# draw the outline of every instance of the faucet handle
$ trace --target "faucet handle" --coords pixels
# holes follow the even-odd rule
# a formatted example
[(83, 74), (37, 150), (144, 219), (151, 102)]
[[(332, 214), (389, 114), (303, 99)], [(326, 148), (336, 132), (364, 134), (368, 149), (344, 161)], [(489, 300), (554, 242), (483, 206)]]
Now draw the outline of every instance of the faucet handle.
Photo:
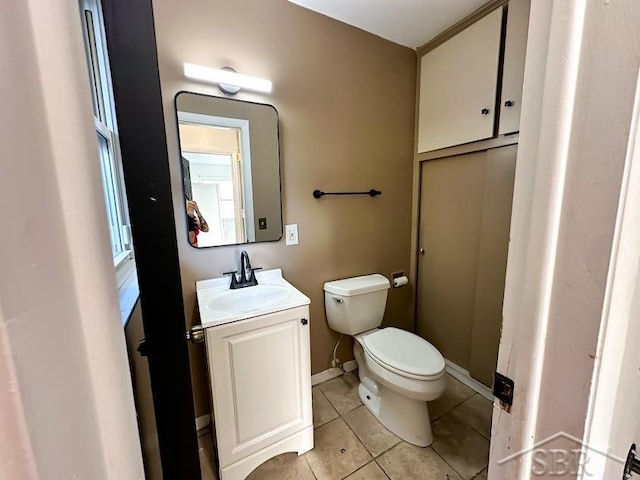
[(262, 270), (262, 267), (257, 267), (253, 268), (253, 267), (249, 269), (249, 278), (247, 278), (247, 282), (248, 282), (250, 286), (254, 286), (258, 284), (258, 283), (257, 279), (255, 275), (255, 271), (260, 270)]
[(223, 275), (230, 275), (231, 277), (230, 288), (233, 289), (239, 288), (238, 287), (237, 271), (232, 271), (228, 272), (223, 272)]

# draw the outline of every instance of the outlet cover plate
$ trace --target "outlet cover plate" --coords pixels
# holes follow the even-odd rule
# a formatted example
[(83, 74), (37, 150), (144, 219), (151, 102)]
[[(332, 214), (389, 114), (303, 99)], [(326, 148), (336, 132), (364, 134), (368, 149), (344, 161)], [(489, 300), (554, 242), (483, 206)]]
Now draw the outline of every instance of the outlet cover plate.
[(298, 238), (298, 228), (297, 224), (288, 224), (290, 225), (286, 225), (286, 245), (296, 245), (299, 243)]

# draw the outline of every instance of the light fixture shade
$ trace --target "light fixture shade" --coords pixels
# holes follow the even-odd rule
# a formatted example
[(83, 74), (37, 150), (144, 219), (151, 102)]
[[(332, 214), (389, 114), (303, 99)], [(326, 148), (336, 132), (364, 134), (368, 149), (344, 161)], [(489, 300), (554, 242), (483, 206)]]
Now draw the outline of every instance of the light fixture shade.
[(228, 70), (216, 69), (188, 63), (184, 63), (184, 75), (189, 78), (206, 82), (217, 84), (222, 84), (235, 86), (244, 89), (261, 92), (268, 93), (272, 92), (272, 83), (270, 80), (244, 75)]

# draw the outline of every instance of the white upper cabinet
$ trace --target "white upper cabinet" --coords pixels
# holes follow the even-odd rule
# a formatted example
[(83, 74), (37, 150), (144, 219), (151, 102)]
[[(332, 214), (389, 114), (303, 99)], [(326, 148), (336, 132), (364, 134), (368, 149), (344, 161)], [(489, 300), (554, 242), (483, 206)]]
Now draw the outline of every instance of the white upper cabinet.
[(503, 77), (501, 100), (502, 105), (500, 114), (499, 131), (500, 135), (519, 131), (519, 124), (521, 112), (521, 105), (527, 38), (530, 6), (530, 0), (511, 0), (508, 5), (504, 60)]
[(502, 7), (491, 13), (422, 57), (421, 64), (418, 135), (418, 152), (425, 152), (493, 137), (502, 23)]

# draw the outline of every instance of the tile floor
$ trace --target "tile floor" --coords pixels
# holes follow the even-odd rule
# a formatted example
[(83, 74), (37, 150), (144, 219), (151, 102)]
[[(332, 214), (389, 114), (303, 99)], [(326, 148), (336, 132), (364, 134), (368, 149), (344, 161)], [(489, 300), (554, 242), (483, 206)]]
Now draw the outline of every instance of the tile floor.
[[(447, 374), (447, 388), (439, 399), (429, 404), (434, 438), (433, 444), (427, 448), (419, 448), (402, 441), (382, 426), (362, 404), (357, 394), (358, 379), (352, 372), (313, 387), (313, 412), (315, 435), (315, 448), (301, 457), (294, 453), (283, 454), (264, 463), (248, 476), (248, 480), (406, 480), (412, 479), (457, 480), (486, 480), (492, 407), (490, 401)], [(200, 436), (200, 455), (204, 480), (217, 480), (217, 468), (210, 436)]]

